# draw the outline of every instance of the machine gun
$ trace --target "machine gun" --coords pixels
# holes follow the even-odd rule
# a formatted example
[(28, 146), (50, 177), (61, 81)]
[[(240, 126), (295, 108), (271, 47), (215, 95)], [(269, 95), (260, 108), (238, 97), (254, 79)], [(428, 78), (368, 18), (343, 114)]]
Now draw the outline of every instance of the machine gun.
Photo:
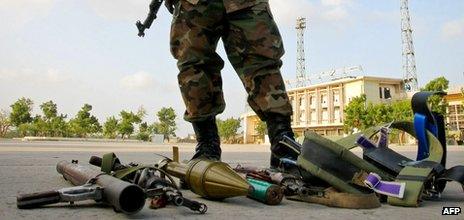
[(139, 19), (136, 23), (137, 28), (139, 32), (138, 31), (138, 36), (140, 37), (144, 37), (145, 35), (144, 30), (150, 28), (153, 22), (157, 17), (157, 14), (163, 2), (163, 0), (152, 0), (149, 6), (149, 12), (147, 17), (144, 21), (143, 24)]

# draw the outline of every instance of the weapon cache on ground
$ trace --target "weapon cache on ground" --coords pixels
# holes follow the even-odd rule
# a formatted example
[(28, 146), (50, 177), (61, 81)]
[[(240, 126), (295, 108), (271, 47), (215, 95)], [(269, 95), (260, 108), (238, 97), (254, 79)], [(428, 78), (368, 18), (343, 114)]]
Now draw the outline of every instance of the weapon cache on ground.
[(205, 204), (185, 198), (177, 187), (171, 176), (163, 170), (153, 165), (140, 165), (132, 163), (128, 165), (122, 165), (114, 153), (104, 154), (103, 158), (96, 156), (92, 156), (89, 161), (90, 164), (100, 167), (103, 172), (110, 174), (117, 178), (140, 186), (145, 192), (150, 201), (150, 208), (156, 209), (165, 207), (168, 204), (172, 204), (178, 206), (184, 206), (194, 211), (196, 211), (202, 214), (206, 213), (207, 207)]
[(253, 191), (253, 187), (248, 184), (247, 181), (238, 174), (227, 164), (222, 162), (206, 160), (193, 160), (186, 163), (178, 162), (178, 147), (173, 147), (174, 153), (173, 160), (163, 156), (163, 158), (156, 165), (137, 165), (133, 166), (127, 165), (122, 165), (117, 157), (113, 153), (105, 154), (103, 159), (93, 156), (89, 162), (94, 165), (102, 167), (102, 172), (115, 171), (114, 176), (120, 178), (128, 175), (138, 169), (137, 167), (155, 167), (169, 174), (182, 180), (191, 191), (203, 197), (211, 199), (223, 199), (238, 196), (245, 196)]
[(133, 214), (141, 210), (145, 204), (145, 192), (137, 185), (122, 181), (109, 175), (94, 170), (87, 166), (80, 165), (75, 161), (72, 162), (62, 161), (57, 164), (57, 170), (68, 181), (78, 186), (54, 191), (19, 195), (17, 198), (17, 204), (18, 208), (33, 208), (48, 204), (63, 202), (72, 202), (92, 199), (98, 202), (103, 202), (111, 205), (116, 210), (128, 214)]
[[(283, 193), (288, 199), (336, 207), (362, 209), (381, 207), (381, 202), (387, 202), (391, 205), (418, 207), (422, 200), (434, 200), (441, 199), (441, 195), (448, 181), (455, 181), (464, 186), (464, 166), (456, 166), (446, 170), (446, 146), (443, 116), (431, 111), (426, 100), (432, 95), (442, 95), (442, 93), (420, 92), (413, 96), (412, 103), (414, 122), (404, 121), (397, 121), (373, 127), (335, 141), (327, 139), (313, 132), (306, 131), (302, 145), (288, 138), (281, 140), (281, 144), (299, 152), (298, 160), (281, 159), (278, 169), (264, 169), (240, 166), (233, 169), (226, 163), (206, 160), (193, 160), (186, 163), (179, 162), (178, 147), (173, 147), (173, 159), (163, 157), (157, 164), (143, 165), (131, 163), (124, 166), (113, 153), (105, 154), (103, 158), (92, 156), (89, 162), (100, 167), (102, 172), (96, 171), (75, 161), (71, 163), (64, 161), (58, 163), (57, 170), (65, 179), (78, 186), (47, 192), (18, 195), (17, 200), (17, 208), (32, 208), (44, 205), (62, 202), (72, 202), (90, 199), (112, 205), (114, 209), (129, 214), (135, 213), (143, 207), (147, 196), (150, 200), (150, 208), (161, 208), (169, 204), (186, 207), (200, 213), (205, 213), (207, 209), (205, 204), (184, 198), (171, 176), (180, 178), (194, 193), (206, 198), (221, 199), (237, 196), (246, 196), (270, 205), (279, 204)], [(416, 160), (409, 159), (394, 151), (388, 147), (388, 136), (392, 128), (409, 134), (418, 140), (418, 152)], [(357, 146), (363, 147), (363, 158), (358, 157), (349, 150)], [(377, 143), (373, 143), (372, 139), (377, 139)]]
[(149, 12), (146, 19), (145, 19), (143, 23), (139, 20), (136, 22), (136, 26), (138, 30), (138, 36), (140, 37), (144, 37), (145, 35), (144, 31), (150, 28), (153, 22), (157, 17), (157, 14), (163, 2), (163, 0), (152, 0), (149, 6)]
[[(183, 180), (185, 185), (195, 193), (203, 197), (211, 199), (222, 199), (237, 196), (246, 196), (269, 205), (277, 205), (282, 201), (283, 195), (282, 189), (278, 186), (267, 182), (254, 179), (246, 179), (237, 174), (228, 164), (206, 160), (196, 160), (185, 163), (179, 163), (178, 147), (173, 147), (173, 160), (165, 157), (155, 165), (151, 166), (166, 171), (166, 176), (172, 175)], [(112, 153), (104, 154), (103, 158), (96, 156), (92, 156), (89, 161), (90, 164), (101, 167), (103, 172), (108, 172), (108, 170), (114, 171), (113, 174), (119, 178), (135, 183), (132, 179), (137, 178), (138, 175), (131, 175), (135, 170), (150, 166), (148, 165), (139, 165), (132, 163), (128, 165), (122, 165), (117, 157)], [(137, 184), (143, 188), (144, 186)]]

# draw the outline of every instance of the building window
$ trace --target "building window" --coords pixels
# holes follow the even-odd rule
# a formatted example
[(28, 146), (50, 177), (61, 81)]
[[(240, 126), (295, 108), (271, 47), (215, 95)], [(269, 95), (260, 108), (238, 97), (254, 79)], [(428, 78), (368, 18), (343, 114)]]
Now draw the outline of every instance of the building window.
[(340, 95), (337, 93), (335, 93), (334, 96), (334, 105), (339, 106), (337, 105), (341, 105), (340, 104), (339, 98), (340, 100)]
[(306, 123), (306, 115), (304, 111), (305, 110), (301, 111), (300, 115), (299, 122), (304, 123)]
[(327, 102), (327, 95), (322, 95), (321, 98), (321, 104), (326, 104)]
[(311, 122), (313, 123), (317, 123), (317, 111), (313, 110), (315, 111), (311, 111)]
[(316, 108), (316, 100), (315, 102), (316, 98), (316, 97), (312, 95), (311, 95), (309, 99), (310, 104), (311, 108)]
[(334, 122), (337, 123), (341, 122), (340, 108), (339, 107), (335, 107), (334, 110)]
[(386, 87), (385, 89), (384, 87), (384, 98), (387, 99), (391, 99), (391, 95), (390, 88)]
[(323, 123), (327, 123), (329, 120), (329, 115), (327, 110), (323, 110), (322, 113), (322, 121)]
[(379, 98), (382, 99), (383, 97), (383, 91), (382, 87), (379, 87)]

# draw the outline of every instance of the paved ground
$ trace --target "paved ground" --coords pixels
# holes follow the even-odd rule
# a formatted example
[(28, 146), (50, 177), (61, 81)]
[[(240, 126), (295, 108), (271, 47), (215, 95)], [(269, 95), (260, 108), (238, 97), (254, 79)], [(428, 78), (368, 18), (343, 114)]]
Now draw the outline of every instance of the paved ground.
[[(100, 143), (78, 142), (24, 142), (0, 140), (0, 219), (124, 219), (128, 218), (141, 219), (157, 218), (162, 219), (271, 219), (414, 219), (463, 219), (463, 214), (457, 217), (441, 216), (442, 206), (459, 206), (464, 208), (464, 194), (459, 184), (449, 184), (443, 196), (443, 201), (439, 202), (425, 201), (420, 208), (409, 208), (395, 207), (385, 204), (380, 208), (372, 210), (355, 210), (332, 208), (319, 205), (285, 200), (278, 206), (267, 206), (244, 197), (227, 199), (221, 202), (215, 202), (201, 199), (188, 191), (183, 192), (186, 197), (200, 200), (208, 205), (208, 213), (204, 215), (195, 214), (183, 208), (170, 207), (159, 210), (152, 210), (145, 208), (138, 214), (131, 216), (116, 213), (109, 207), (97, 207), (91, 202), (72, 206), (66, 205), (58, 205), (45, 208), (30, 210), (17, 210), (16, 205), (16, 194), (68, 187), (70, 186), (55, 170), (56, 163), (62, 160), (78, 159), (82, 163), (86, 162), (91, 155), (100, 155), (104, 152), (114, 151), (124, 161), (138, 161), (144, 163), (149, 163), (156, 160), (155, 153), (170, 154), (168, 145), (155, 145), (136, 143)], [(265, 166), (269, 157), (269, 152), (266, 146), (258, 145), (228, 145), (223, 147), (223, 161), (233, 164), (240, 163), (250, 165)], [(448, 165), (464, 164), (464, 147), (450, 147)], [(194, 146), (181, 144), (180, 147), (182, 160), (191, 157)], [(408, 156), (415, 156), (414, 148), (402, 148), (399, 150)]]

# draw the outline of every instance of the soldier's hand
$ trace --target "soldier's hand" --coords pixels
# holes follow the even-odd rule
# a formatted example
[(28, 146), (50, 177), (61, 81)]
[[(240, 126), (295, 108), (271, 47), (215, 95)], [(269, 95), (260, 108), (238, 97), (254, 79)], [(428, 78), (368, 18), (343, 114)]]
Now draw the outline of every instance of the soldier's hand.
[(171, 14), (173, 14), (175, 6), (175, 4), (179, 1), (177, 0), (165, 0), (165, 5), (168, 10)]

